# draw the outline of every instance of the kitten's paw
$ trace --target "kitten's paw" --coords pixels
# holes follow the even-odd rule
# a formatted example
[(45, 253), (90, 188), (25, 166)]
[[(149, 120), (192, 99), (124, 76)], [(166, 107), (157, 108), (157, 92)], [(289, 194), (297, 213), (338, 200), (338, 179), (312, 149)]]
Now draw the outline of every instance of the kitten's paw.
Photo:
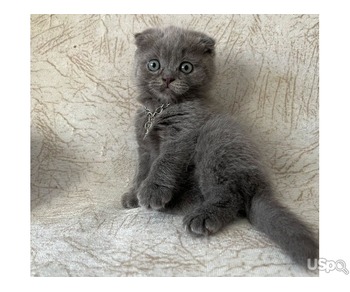
[(152, 210), (157, 210), (165, 208), (165, 205), (170, 201), (172, 197), (172, 193), (170, 189), (163, 187), (153, 183), (143, 183), (140, 188), (137, 196), (139, 201), (140, 205), (144, 207), (154, 209)]
[(221, 229), (222, 224), (218, 218), (213, 214), (209, 212), (204, 208), (200, 208), (185, 216), (183, 220), (184, 225), (186, 230), (193, 235), (200, 236), (207, 236), (211, 234), (215, 233)]
[(139, 207), (139, 204), (137, 196), (135, 192), (131, 191), (122, 195), (122, 200), (121, 198), (122, 205), (123, 207), (128, 209), (132, 208), (136, 208)]

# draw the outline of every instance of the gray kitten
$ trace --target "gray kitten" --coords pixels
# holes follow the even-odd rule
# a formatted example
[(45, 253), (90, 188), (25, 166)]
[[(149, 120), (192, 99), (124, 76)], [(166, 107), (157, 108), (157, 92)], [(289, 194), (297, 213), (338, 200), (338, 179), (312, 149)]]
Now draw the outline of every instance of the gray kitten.
[(214, 49), (215, 41), (210, 37), (202, 33), (174, 27), (168, 27), (164, 29), (149, 29), (135, 35), (137, 48), (136, 55), (136, 75), (140, 94), (137, 99), (144, 107), (138, 110), (136, 118), (136, 135), (138, 143), (139, 165), (133, 184), (129, 192), (123, 195), (122, 203), (125, 208), (143, 207), (155, 210), (168, 210), (183, 201), (189, 206), (183, 221), (185, 228), (193, 235), (208, 235), (216, 232), (239, 217), (246, 216), (257, 229), (265, 233), (282, 247), (297, 263), (306, 266), (308, 258), (313, 259), (318, 258), (318, 246), (309, 228), (273, 198), (273, 192), (265, 171), (252, 144), (237, 123), (231, 117), (211, 108), (206, 98), (208, 87), (214, 75)]

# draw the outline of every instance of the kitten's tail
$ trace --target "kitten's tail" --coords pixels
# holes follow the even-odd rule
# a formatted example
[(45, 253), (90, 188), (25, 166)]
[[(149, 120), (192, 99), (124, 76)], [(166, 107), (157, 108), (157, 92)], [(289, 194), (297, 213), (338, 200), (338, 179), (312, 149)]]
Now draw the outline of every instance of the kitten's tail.
[(253, 196), (248, 217), (253, 226), (266, 234), (275, 242), (297, 263), (305, 267), (307, 266), (307, 260), (309, 259), (313, 261), (318, 258), (319, 249), (318, 244), (314, 239), (313, 234), (309, 228), (287, 209), (279, 204), (274, 198), (264, 195)]

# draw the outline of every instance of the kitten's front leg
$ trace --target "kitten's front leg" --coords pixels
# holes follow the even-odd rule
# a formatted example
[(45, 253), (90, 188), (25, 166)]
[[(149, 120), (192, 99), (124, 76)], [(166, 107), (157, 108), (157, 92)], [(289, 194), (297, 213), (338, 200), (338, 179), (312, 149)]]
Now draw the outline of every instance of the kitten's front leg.
[(154, 162), (146, 179), (142, 183), (139, 189), (137, 197), (141, 206), (157, 210), (165, 208), (167, 203), (172, 199), (173, 193), (176, 188), (177, 180), (184, 170), (184, 166), (188, 160), (186, 160), (188, 153), (185, 151), (176, 151), (176, 146), (170, 143), (165, 147), (164, 147), (162, 152)]
[(171, 200), (172, 196), (172, 189), (163, 186), (156, 183), (151, 179), (147, 179), (142, 183), (137, 196), (140, 205), (144, 207), (149, 208), (156, 210), (164, 209), (167, 203)]
[(122, 196), (122, 204), (124, 208), (135, 208), (139, 207), (139, 202), (137, 196), (141, 183), (144, 181), (148, 174), (150, 167), (150, 154), (147, 152), (141, 149), (139, 149), (139, 160), (137, 172), (134, 178), (132, 186), (129, 191)]

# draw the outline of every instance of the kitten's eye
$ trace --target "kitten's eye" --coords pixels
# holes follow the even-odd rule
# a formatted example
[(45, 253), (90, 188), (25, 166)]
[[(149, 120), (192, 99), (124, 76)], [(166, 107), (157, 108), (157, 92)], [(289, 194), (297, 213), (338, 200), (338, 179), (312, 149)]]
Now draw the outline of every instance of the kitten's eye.
[(147, 65), (148, 69), (153, 72), (154, 72), (160, 69), (160, 62), (158, 60), (154, 59), (152, 60), (150, 60)]
[(187, 62), (182, 62), (184, 63), (181, 63), (180, 67), (180, 71), (181, 71), (186, 74), (188, 74), (192, 72), (193, 70), (193, 65), (191, 63)]

